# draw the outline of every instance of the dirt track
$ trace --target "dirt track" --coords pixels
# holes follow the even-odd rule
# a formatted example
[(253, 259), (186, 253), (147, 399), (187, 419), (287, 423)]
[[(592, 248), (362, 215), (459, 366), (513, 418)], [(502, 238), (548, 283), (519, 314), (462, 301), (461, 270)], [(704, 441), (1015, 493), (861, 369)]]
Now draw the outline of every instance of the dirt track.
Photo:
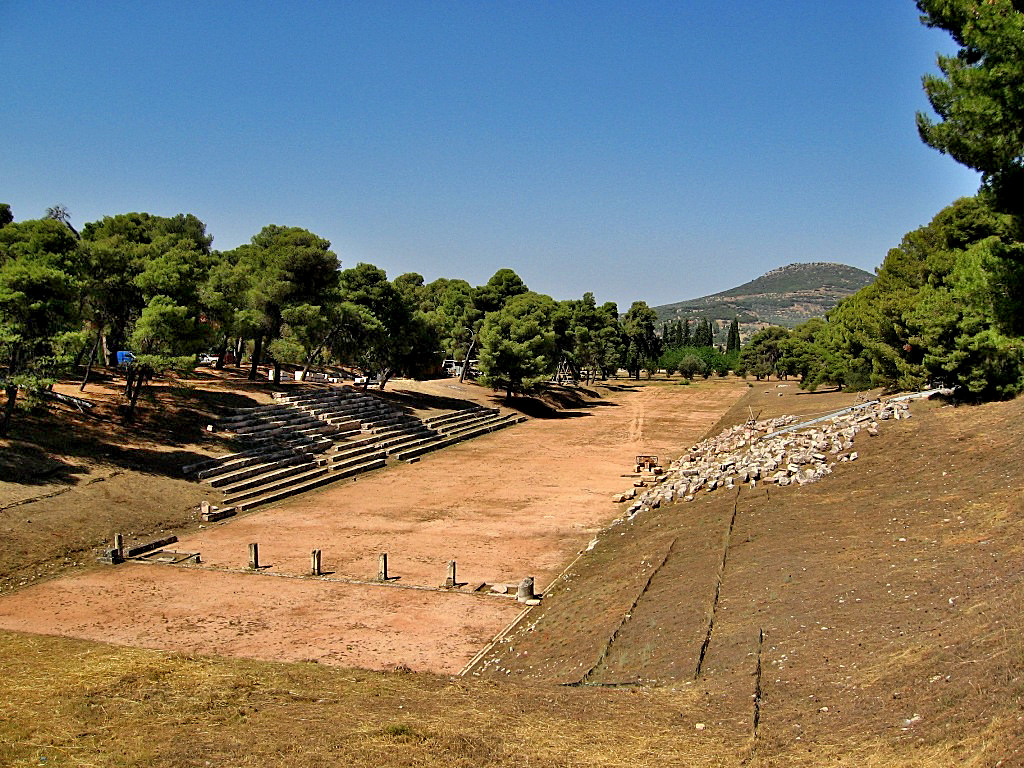
[[(154, 648), (383, 668), (403, 664), (413, 669), (452, 672), (461, 668), (482, 644), (520, 612), (511, 598), (474, 595), (468, 590), (482, 582), (514, 582), (531, 574), (543, 588), (618, 511), (609, 496), (630, 486), (626, 474), (638, 452), (674, 456), (698, 439), (746, 389), (740, 381), (711, 381), (692, 387), (660, 386), (609, 393), (586, 407), (548, 419), (539, 419), (427, 456), (418, 464), (392, 467), (202, 531), (176, 544), (176, 549), (201, 552), (203, 567), (127, 564), (37, 585), (0, 599), (0, 628), (65, 635)], [(378, 552), (389, 552), (390, 573), (399, 578), (389, 586), (349, 583), (376, 577)], [(458, 580), (468, 584), (461, 592), (437, 591), (451, 559), (458, 561)], [(307, 579), (310, 549), (322, 549), (327, 580)], [(260, 543), (261, 574), (244, 573), (248, 542)]]

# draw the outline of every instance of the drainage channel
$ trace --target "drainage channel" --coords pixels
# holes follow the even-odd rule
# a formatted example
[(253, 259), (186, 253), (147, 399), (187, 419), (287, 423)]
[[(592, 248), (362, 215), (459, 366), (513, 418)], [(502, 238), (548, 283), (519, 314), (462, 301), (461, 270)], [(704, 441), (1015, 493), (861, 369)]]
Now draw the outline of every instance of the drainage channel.
[(591, 678), (601, 669), (617, 638), (625, 626), (630, 620), (640, 601), (649, 589), (655, 577), (668, 561), (674, 550), (679, 537), (674, 537), (657, 567), (652, 570), (645, 584), (623, 616), (619, 624), (608, 639), (602, 652), (593, 666), (577, 682), (562, 684), (568, 687), (595, 686), (600, 685), (604, 687), (631, 687), (626, 683), (617, 683), (604, 685), (591, 682)]
[(731, 538), (737, 515), (738, 507), (739, 489), (737, 489), (736, 499), (734, 503), (734, 507), (725, 537), (721, 562), (716, 583), (709, 621), (705, 637), (701, 647), (694, 675), (694, 681), (699, 678), (702, 670), (705, 657), (712, 638), (721, 589), (731, 544)]

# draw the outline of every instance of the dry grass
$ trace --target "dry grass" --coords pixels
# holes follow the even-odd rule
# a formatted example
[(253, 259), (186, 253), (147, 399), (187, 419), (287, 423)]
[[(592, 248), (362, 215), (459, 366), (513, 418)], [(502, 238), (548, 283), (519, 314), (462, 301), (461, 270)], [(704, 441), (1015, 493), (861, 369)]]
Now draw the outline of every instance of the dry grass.
[(696, 731), (686, 712), (696, 706), (692, 694), (668, 691), (612, 692), (462, 681), (437, 676), (340, 670), (307, 664), (289, 665), (178, 656), (76, 641), (1, 633), (0, 638), (0, 675), (5, 681), (5, 694), (0, 703), (0, 762), (9, 765), (53, 765), (152, 766), (259, 765), (449, 766), (728, 765), (744, 743), (731, 744), (724, 734)]

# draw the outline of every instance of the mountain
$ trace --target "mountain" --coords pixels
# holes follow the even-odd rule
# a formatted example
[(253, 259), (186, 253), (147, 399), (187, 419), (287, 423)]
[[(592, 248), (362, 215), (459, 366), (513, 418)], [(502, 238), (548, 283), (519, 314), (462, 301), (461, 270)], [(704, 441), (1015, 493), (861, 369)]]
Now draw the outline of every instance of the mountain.
[(810, 318), (822, 317), (843, 298), (854, 293), (874, 280), (874, 275), (858, 268), (836, 263), (815, 262), (792, 264), (775, 269), (743, 285), (709, 296), (653, 307), (660, 322), (706, 317), (720, 328), (726, 327), (738, 315), (744, 339), (760, 328), (770, 325), (793, 327)]

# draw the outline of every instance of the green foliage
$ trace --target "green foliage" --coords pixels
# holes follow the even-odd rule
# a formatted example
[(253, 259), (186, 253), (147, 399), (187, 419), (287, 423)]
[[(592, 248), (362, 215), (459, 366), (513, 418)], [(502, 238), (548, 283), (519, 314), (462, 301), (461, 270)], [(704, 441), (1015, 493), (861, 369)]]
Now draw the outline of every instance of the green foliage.
[(1024, 389), (1024, 362), (1021, 358), (1022, 315), (1024, 290), (1024, 246), (1014, 217), (994, 211), (983, 199), (966, 198), (946, 207), (926, 226), (907, 234), (898, 247), (890, 250), (873, 284), (844, 301), (830, 314), (824, 327), (809, 329), (790, 349), (795, 368), (791, 372), (803, 375), (803, 386), (813, 388), (827, 382), (856, 389), (877, 386), (914, 390), (934, 381), (961, 386), (963, 396), (979, 399), (1010, 396)]
[(624, 317), (622, 323), (625, 344), (622, 365), (632, 376), (638, 378), (640, 369), (645, 368), (649, 371), (656, 366), (661, 352), (661, 341), (655, 333), (657, 318), (655, 313), (644, 301), (635, 301)]
[(918, 346), (923, 350), (922, 365), (934, 378), (958, 383), (977, 399), (1003, 398), (1024, 391), (1024, 337), (1010, 333), (1010, 323), (1000, 324), (996, 304), (1007, 296), (996, 282), (1006, 262), (998, 256), (1000, 242), (993, 236), (968, 247), (960, 256), (943, 285), (924, 285), (907, 319), (911, 331), (910, 344)]
[(476, 289), (474, 296), (474, 303), (478, 311), (484, 314), (502, 309), (513, 297), (524, 294), (529, 290), (518, 275), (512, 269), (504, 268), (498, 270), (485, 285)]
[(741, 346), (741, 342), (738, 317), (734, 317), (730, 325), (728, 333), (726, 348), (726, 353), (738, 353)]
[(685, 379), (689, 380), (698, 375), (702, 375), (706, 376), (709, 370), (706, 364), (698, 355), (692, 353), (688, 353), (681, 357), (675, 368)]
[(71, 271), (77, 262), (77, 243), (62, 236), (67, 230), (56, 221), (40, 220), (9, 224), (0, 230), (0, 381), (8, 398), (0, 425), (0, 434), (6, 434), (20, 387), (30, 394), (52, 383), (52, 375), (64, 361), (59, 354), (67, 333), (74, 330), (78, 319), (77, 284)]
[[(280, 336), (286, 311), (304, 306), (317, 307), (327, 301), (337, 287), (339, 262), (328, 241), (302, 228), (270, 225), (253, 237), (250, 244), (241, 247), (229, 258), (238, 265), (238, 273), (246, 276), (245, 304), (246, 314), (234, 319), (245, 324), (256, 339), (249, 378), (255, 378), (264, 343), (270, 344)], [(275, 379), (279, 369), (275, 365)]]
[(363, 345), (356, 351), (356, 362), (365, 370), (379, 373), (382, 388), (389, 377), (395, 373), (416, 376), (437, 368), (440, 355), (436, 332), (428, 316), (416, 308), (415, 296), (406, 295), (388, 280), (384, 271), (370, 264), (360, 264), (341, 273), (341, 295), (349, 302), (366, 310), (379, 324), (381, 332), (365, 336)]
[(790, 333), (787, 329), (777, 326), (771, 326), (756, 333), (743, 348), (740, 353), (740, 359), (744, 369), (753, 374), (757, 379), (768, 378), (773, 374), (781, 375), (780, 362), (787, 347), (787, 343), (790, 337)]
[(531, 292), (512, 297), (502, 309), (487, 314), (480, 332), (481, 350), (479, 365), (484, 375), (483, 382), (495, 389), (504, 389), (509, 397), (515, 393), (528, 393), (534, 391), (551, 376), (557, 363), (555, 337), (551, 322), (558, 306), (550, 297)]
[(927, 75), (923, 77), (924, 88), (933, 109), (940, 119), (936, 122), (922, 112), (917, 115), (918, 130), (924, 142), (965, 165), (982, 173), (983, 187), (991, 193), (997, 209), (1019, 214), (1024, 213), (1024, 78), (1024, 16), (1017, 2), (1008, 0), (917, 0), (924, 24), (948, 31), (961, 48), (955, 56), (938, 56), (938, 64), (943, 76)]
[(212, 237), (207, 235), (205, 224), (192, 214), (179, 214), (173, 217), (163, 217), (145, 213), (127, 213), (85, 224), (81, 235), (84, 260), (80, 274), (83, 285), (83, 308), (86, 320), (98, 333), (108, 336), (108, 352), (111, 356), (131, 337), (134, 325), (150, 302), (157, 296), (167, 297), (172, 304), (184, 308), (193, 325), (190, 336), (198, 336), (206, 331), (200, 327), (203, 310), (199, 297), (213, 261), (210, 251)]

